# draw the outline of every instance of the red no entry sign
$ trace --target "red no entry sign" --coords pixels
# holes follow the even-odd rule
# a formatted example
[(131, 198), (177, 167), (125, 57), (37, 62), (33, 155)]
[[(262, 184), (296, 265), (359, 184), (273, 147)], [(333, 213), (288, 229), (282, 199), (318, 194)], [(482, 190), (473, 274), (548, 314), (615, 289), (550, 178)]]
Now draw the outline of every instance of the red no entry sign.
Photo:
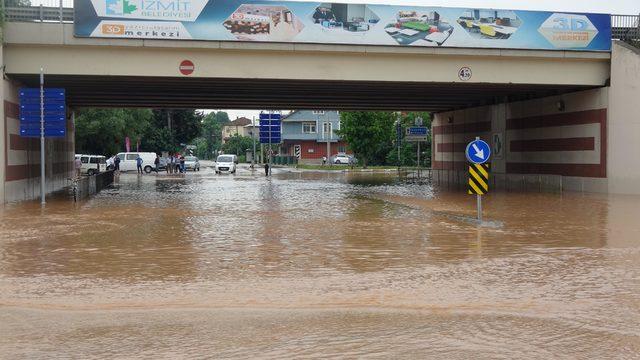
[(179, 70), (182, 75), (188, 75), (192, 74), (195, 68), (195, 66), (193, 62), (189, 60), (184, 60), (180, 63), (179, 68)]

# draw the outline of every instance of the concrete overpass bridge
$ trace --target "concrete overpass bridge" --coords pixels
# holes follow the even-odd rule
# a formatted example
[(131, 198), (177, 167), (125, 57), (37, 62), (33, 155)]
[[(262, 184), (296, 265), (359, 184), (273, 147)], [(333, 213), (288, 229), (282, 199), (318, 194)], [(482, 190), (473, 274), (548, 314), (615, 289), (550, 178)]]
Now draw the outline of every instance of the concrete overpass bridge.
[[(612, 52), (581, 51), (378, 46), (298, 43), (264, 43), (217, 41), (85, 38), (74, 36), (73, 25), (63, 22), (6, 22), (2, 52), (4, 78), (2, 87), (4, 127), (0, 173), (4, 185), (0, 191), (0, 199), (7, 201), (33, 198), (37, 195), (39, 148), (34, 140), (20, 138), (17, 134), (17, 88), (24, 86), (37, 86), (40, 67), (45, 69), (47, 87), (65, 87), (71, 108), (90, 107), (234, 108), (257, 109), (419, 110), (434, 112), (432, 161), (439, 182), (457, 185), (465, 181), (462, 147), (472, 137), (481, 136), (500, 149), (492, 163), (494, 185), (499, 188), (561, 188), (568, 190), (635, 193), (640, 174), (640, 162), (630, 168), (627, 153), (640, 154), (640, 101), (640, 57), (636, 48), (615, 42)], [(48, 140), (49, 154), (47, 168), (50, 190), (62, 187), (72, 168), (73, 130), (66, 139)], [(193, 71), (187, 75), (180, 72), (180, 65), (185, 59), (193, 63)], [(460, 69), (470, 69), (470, 76), (461, 77)], [(73, 119), (70, 115), (69, 128), (73, 129)]]

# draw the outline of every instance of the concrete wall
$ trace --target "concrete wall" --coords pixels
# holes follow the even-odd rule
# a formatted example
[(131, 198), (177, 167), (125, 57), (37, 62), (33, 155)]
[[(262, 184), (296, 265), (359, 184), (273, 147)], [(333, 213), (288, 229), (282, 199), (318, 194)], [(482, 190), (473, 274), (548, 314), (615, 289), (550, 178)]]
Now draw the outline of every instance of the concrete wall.
[(432, 151), (433, 168), (437, 170), (434, 176), (437, 182), (465, 188), (467, 180), (467, 163), (464, 153), (466, 144), (477, 136), (491, 144), (494, 152), (491, 162), (493, 188), (513, 190), (567, 190), (597, 192), (607, 192), (607, 114), (609, 95), (609, 88), (600, 88), (591, 90), (532, 100), (474, 108), (436, 114), (433, 124), (434, 147)]
[[(1, 170), (0, 203), (36, 199), (40, 194), (40, 146), (39, 139), (31, 138), (24, 138), (19, 136), (19, 118), (18, 89), (21, 85), (5, 78), (1, 83), (1, 93), (3, 102), (2, 113), (3, 124), (0, 128), (0, 159)], [(67, 128), (67, 137), (58, 139), (49, 139), (45, 140), (46, 158), (45, 168), (46, 176), (46, 189), (48, 193), (59, 190), (68, 185), (68, 178), (73, 177), (74, 143), (74, 130), (71, 118), (69, 117)]]
[(607, 156), (608, 169), (609, 191), (613, 193), (638, 193), (640, 185), (640, 50), (622, 42), (615, 42), (613, 46), (612, 59), (611, 82), (609, 93), (609, 121), (608, 125), (609, 145)]

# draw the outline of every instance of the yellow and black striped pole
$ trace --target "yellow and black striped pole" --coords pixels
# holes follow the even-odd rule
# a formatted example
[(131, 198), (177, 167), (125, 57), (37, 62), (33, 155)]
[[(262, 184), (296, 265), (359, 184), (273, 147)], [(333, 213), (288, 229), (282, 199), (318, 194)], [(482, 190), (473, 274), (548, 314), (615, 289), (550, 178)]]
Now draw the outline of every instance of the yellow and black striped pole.
[(482, 196), (488, 192), (489, 188), (489, 166), (488, 162), (483, 164), (469, 164), (468, 194), (475, 194), (477, 197), (477, 217), (478, 221), (482, 222)]
[(469, 164), (468, 194), (482, 195), (486, 194), (489, 189), (489, 164), (485, 163), (483, 164)]

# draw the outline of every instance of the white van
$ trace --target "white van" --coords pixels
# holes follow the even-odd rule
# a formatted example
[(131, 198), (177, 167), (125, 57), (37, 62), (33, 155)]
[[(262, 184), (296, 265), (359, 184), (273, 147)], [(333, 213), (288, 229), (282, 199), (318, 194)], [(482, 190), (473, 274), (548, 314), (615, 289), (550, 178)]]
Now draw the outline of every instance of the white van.
[(93, 155), (79, 154), (75, 154), (75, 158), (81, 160), (81, 173), (86, 174), (90, 176), (106, 170), (106, 157), (101, 155)]
[(136, 160), (138, 156), (142, 158), (143, 162), (142, 167), (145, 173), (151, 173), (155, 166), (156, 153), (152, 152), (123, 152), (116, 155), (120, 158), (120, 163), (119, 165), (120, 171), (137, 171), (137, 167)]
[(221, 172), (225, 172), (236, 173), (236, 165), (238, 162), (237, 156), (230, 154), (226, 154), (222, 155), (219, 155), (216, 160), (215, 169), (216, 174), (220, 174)]

